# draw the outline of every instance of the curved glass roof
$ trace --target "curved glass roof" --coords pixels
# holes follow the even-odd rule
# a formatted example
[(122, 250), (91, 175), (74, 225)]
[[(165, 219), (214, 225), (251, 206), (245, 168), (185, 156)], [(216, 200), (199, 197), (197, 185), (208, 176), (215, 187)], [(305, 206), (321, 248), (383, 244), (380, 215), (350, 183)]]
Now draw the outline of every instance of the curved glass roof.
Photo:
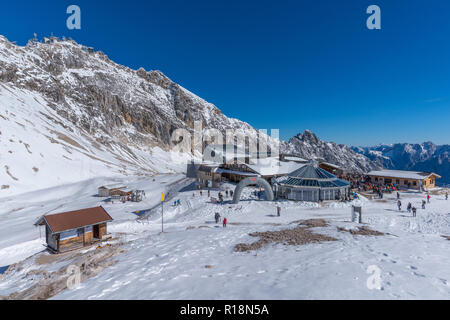
[(299, 169), (296, 170), (284, 177), (277, 179), (277, 182), (283, 185), (287, 185), (307, 187), (332, 188), (339, 188), (349, 186), (349, 182), (338, 178), (331, 173), (317, 166), (313, 165), (306, 165)]

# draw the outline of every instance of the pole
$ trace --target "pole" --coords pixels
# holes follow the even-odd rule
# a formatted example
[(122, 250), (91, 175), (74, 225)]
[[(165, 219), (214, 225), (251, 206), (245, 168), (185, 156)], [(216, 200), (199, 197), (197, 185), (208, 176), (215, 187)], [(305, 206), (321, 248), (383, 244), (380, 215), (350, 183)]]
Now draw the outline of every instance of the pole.
[(164, 213), (163, 208), (164, 202), (162, 202), (162, 234), (164, 231)]

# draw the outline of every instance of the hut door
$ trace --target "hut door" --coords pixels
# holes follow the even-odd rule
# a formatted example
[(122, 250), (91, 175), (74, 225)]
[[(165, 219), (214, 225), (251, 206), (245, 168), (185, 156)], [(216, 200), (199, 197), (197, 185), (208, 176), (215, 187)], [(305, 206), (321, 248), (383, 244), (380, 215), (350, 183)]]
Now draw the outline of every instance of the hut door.
[(93, 228), (93, 237), (99, 239), (100, 237), (99, 232), (100, 234), (99, 229), (99, 225), (94, 225)]

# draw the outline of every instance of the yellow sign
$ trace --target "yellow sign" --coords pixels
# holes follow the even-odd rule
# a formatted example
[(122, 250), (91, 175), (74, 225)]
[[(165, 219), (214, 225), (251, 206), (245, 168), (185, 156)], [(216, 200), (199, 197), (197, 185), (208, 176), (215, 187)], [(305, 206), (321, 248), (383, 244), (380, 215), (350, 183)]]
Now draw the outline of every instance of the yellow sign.
[(163, 193), (161, 193), (161, 202), (164, 202), (165, 200), (165, 194)]

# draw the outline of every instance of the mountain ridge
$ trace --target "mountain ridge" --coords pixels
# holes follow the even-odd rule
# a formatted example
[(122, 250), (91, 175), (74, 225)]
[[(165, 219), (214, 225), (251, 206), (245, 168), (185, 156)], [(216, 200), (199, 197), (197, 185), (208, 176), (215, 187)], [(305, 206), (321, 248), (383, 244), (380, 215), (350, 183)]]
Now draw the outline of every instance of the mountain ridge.
[[(192, 93), (170, 79), (160, 71), (133, 70), (112, 61), (102, 51), (94, 51), (70, 39), (50, 38), (49, 43), (43, 43), (31, 40), (24, 46), (19, 46), (0, 35), (0, 171), (3, 178), (0, 184), (0, 197), (7, 195), (88, 179), (100, 175), (153, 175), (158, 173), (179, 172), (190, 155), (176, 155), (170, 151), (174, 146), (171, 136), (176, 129), (184, 129), (192, 133), (196, 121), (200, 122), (205, 129), (216, 129), (223, 133), (226, 129), (240, 130), (253, 139), (261, 134), (249, 124), (234, 118), (227, 118), (219, 108)], [(310, 156), (316, 155), (358, 171), (367, 170), (374, 166), (368, 159), (343, 146), (323, 142), (313, 134), (305, 133), (301, 144), (299, 137), (289, 142), (280, 142), (280, 149)], [(342, 158), (336, 157), (333, 153), (341, 154)], [(270, 143), (278, 142), (269, 138)]]

